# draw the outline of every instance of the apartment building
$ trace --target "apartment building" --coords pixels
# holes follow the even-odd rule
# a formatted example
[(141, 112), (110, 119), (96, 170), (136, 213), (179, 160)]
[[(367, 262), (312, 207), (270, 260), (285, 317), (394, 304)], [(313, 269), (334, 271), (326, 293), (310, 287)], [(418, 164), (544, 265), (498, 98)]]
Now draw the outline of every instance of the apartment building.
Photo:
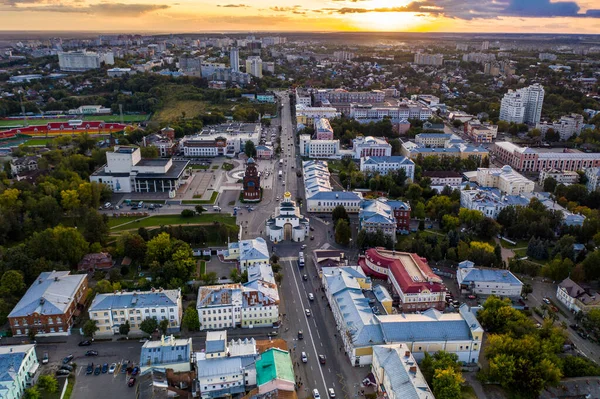
[(315, 120), (322, 118), (332, 119), (341, 116), (340, 112), (339, 112), (333, 107), (313, 107), (302, 104), (296, 104), (296, 121), (298, 125), (310, 126), (314, 126)]
[(399, 307), (404, 312), (412, 312), (435, 308), (443, 311), (446, 306), (445, 298), (446, 292), (442, 279), (433, 272), (427, 263), (426, 259), (415, 254), (385, 250), (381, 248), (371, 248), (366, 251), (364, 256), (359, 257), (359, 264), (367, 275), (377, 278), (386, 279), (391, 282), (396, 294), (399, 298)]
[(414, 175), (415, 165), (413, 161), (403, 156), (392, 156), (386, 157), (374, 156), (360, 157), (360, 170), (364, 172), (377, 173), (385, 175), (391, 172), (395, 172), (401, 169), (404, 170), (407, 178), (414, 180)]
[(58, 53), (59, 67), (61, 71), (76, 72), (83, 72), (88, 70), (101, 68), (102, 63), (108, 65), (114, 65), (114, 54), (111, 52), (101, 53), (85, 51), (60, 52)]
[(474, 143), (479, 144), (485, 144), (492, 143), (496, 139), (498, 130), (498, 126), (487, 123), (483, 123), (476, 119), (468, 121), (464, 123), (464, 132), (472, 139)]
[(540, 150), (527, 147), (521, 147), (510, 142), (496, 142), (492, 147), (492, 152), (496, 157), (498, 161), (510, 166), (514, 169), (520, 172), (538, 172), (542, 170), (550, 168), (567, 171), (577, 171), (600, 166), (600, 154), (596, 153), (585, 153), (574, 150), (565, 149), (560, 152), (540, 151)]
[(540, 130), (544, 139), (548, 130), (552, 129), (560, 135), (560, 139), (565, 141), (569, 139), (574, 135), (579, 135), (585, 125), (583, 115), (573, 113), (569, 115), (562, 116), (559, 121), (557, 121), (550, 123), (547, 122), (537, 123), (536, 128)]
[(548, 168), (540, 171), (539, 182), (543, 184), (546, 179), (550, 177), (554, 178), (558, 184), (578, 184), (580, 177), (578, 173), (574, 171), (565, 171), (559, 170), (552, 168)]
[(130, 333), (141, 333), (140, 327), (142, 322), (148, 318), (153, 318), (160, 322), (168, 319), (168, 332), (179, 332), (183, 311), (181, 289), (173, 290), (154, 289), (150, 291), (136, 292), (119, 291), (115, 293), (97, 294), (88, 310), (90, 320), (96, 320), (98, 328), (97, 335), (111, 335), (119, 333), (119, 326), (127, 322), (130, 326)]
[(586, 290), (569, 278), (567, 278), (558, 285), (556, 294), (556, 298), (570, 310), (574, 312), (588, 312), (593, 309), (600, 309), (600, 295), (596, 292), (590, 290)]
[(70, 275), (69, 271), (42, 272), (15, 306), (7, 317), (14, 336), (28, 336), (31, 330), (35, 332), (37, 336), (69, 335), (79, 306), (84, 303), (88, 287), (88, 280), (87, 275)]
[(442, 54), (434, 54), (418, 53), (414, 53), (414, 63), (418, 65), (443, 66), (444, 58)]
[(248, 73), (253, 76), (260, 78), (262, 78), (263, 62), (260, 56), (250, 56), (246, 61), (246, 73)]
[(341, 158), (340, 149), (340, 140), (328, 140), (312, 139), (310, 135), (306, 134), (302, 134), (299, 138), (299, 143), (300, 155), (311, 158), (326, 159), (337, 159)]
[(487, 187), (498, 188), (503, 194), (514, 195), (533, 192), (535, 187), (535, 183), (516, 172), (508, 165), (506, 165), (501, 168), (477, 168), (477, 183), (482, 187)]
[(410, 228), (410, 205), (402, 201), (391, 201), (384, 198), (380, 198), (376, 200), (367, 200), (362, 202), (360, 206), (359, 217), (359, 230), (364, 230), (371, 233), (374, 233), (380, 230), (386, 235), (391, 237), (394, 242), (396, 241), (396, 233), (408, 233)]
[(443, 133), (420, 133), (415, 136), (414, 142), (419, 145), (432, 148), (446, 148), (454, 143), (465, 142), (458, 136), (453, 134)]
[(3, 399), (21, 399), (26, 389), (34, 386), (37, 380), (37, 372), (39, 368), (39, 362), (37, 357), (35, 344), (27, 344), (23, 345), (9, 345), (0, 347), (0, 395)]
[(461, 185), (463, 178), (461, 174), (457, 172), (451, 171), (423, 171), (422, 176), (431, 179), (431, 187), (438, 186), (443, 186), (457, 187)]
[(349, 116), (362, 123), (366, 123), (379, 121), (385, 118), (391, 119), (393, 123), (397, 123), (402, 120), (412, 119), (427, 120), (432, 116), (432, 112), (430, 108), (421, 104), (412, 101), (405, 103), (400, 103), (396, 106), (355, 103), (350, 104), (350, 111)]
[(315, 121), (315, 134), (314, 138), (317, 140), (333, 140), (334, 136), (333, 128), (332, 128), (330, 123), (328, 119), (324, 118), (320, 118)]
[(526, 123), (534, 125), (540, 122), (542, 106), (545, 92), (542, 85), (537, 83), (527, 87), (515, 90), (509, 90), (504, 96), (501, 102), (500, 115), (500, 120), (517, 123)]
[(308, 90), (299, 88), (297, 88), (296, 91), (296, 105), (303, 105), (307, 107), (311, 107), (312, 105), (312, 99), (311, 94)]
[(587, 179), (586, 187), (587, 187), (590, 192), (597, 191), (600, 187), (600, 167), (591, 167), (585, 169), (585, 175)]

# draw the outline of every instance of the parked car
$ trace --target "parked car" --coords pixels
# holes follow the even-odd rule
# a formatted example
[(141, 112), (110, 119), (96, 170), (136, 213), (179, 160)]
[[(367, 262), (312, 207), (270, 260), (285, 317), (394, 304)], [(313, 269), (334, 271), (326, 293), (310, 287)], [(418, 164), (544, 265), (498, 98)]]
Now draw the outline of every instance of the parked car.
[(48, 352), (44, 352), (42, 362), (42, 364), (46, 364), (50, 361), (49, 360)]
[(73, 366), (66, 364), (63, 365), (59, 368), (62, 369), (70, 371), (70, 372), (73, 371)]
[(104, 363), (102, 367), (102, 372), (103, 374), (108, 372), (109, 365), (107, 364), (109, 363)]
[(128, 372), (127, 369), (128, 368), (127, 365), (128, 362), (124, 362), (121, 367), (121, 374), (126, 374)]
[(117, 366), (117, 363), (112, 363), (109, 368), (108, 373), (110, 374), (114, 374), (115, 371)]
[(129, 386), (127, 387), (133, 387), (135, 385), (136, 379), (136, 378), (131, 377), (128, 381), (127, 385)]
[(131, 376), (136, 376), (139, 372), (140, 371), (139, 367), (135, 366), (132, 370), (131, 374), (133, 375)]
[(278, 333), (277, 331), (272, 331), (267, 334), (269, 338), (275, 337), (279, 334)]
[(97, 365), (94, 371), (94, 375), (100, 375), (101, 373), (101, 366), (99, 365)]
[(71, 372), (71, 371), (64, 369), (60, 369), (56, 371), (56, 375), (59, 376), (68, 376)]
[(308, 294), (308, 299), (311, 301), (315, 300), (314, 299), (314, 295), (311, 293)]
[(476, 299), (476, 296), (474, 295), (470, 295), (469, 294), (468, 299)]
[(322, 364), (326, 364), (326, 359), (325, 355), (321, 355), (323, 354), (319, 355), (319, 362)]
[(86, 371), (86, 375), (92, 374), (94, 370), (94, 365), (93, 363), (89, 363), (87, 366)]
[(91, 341), (87, 340), (79, 342), (78, 346), (89, 346), (91, 345)]
[(98, 356), (98, 351), (92, 350), (88, 350), (85, 354), (85, 356)]
[(67, 364), (73, 360), (74, 356), (71, 354), (70, 354), (63, 359), (63, 364)]
[(551, 303), (549, 299), (546, 297), (544, 297), (543, 300), (543, 302), (549, 305)]

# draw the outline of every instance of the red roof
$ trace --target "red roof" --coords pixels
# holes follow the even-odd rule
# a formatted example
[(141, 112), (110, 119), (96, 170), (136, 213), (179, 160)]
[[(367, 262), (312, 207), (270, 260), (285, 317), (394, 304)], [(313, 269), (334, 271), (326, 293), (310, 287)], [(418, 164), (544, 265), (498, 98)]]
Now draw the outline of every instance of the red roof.
[[(377, 265), (379, 267), (388, 269), (388, 273), (391, 273), (400, 286), (404, 293), (418, 293), (425, 289), (434, 292), (440, 292), (444, 290), (441, 278), (434, 273), (427, 263), (426, 259), (422, 258), (416, 254), (412, 253), (396, 252), (388, 251), (381, 248), (371, 248), (366, 251), (365, 258), (359, 259), (359, 264), (367, 274), (380, 278), (384, 278), (388, 277), (371, 269), (367, 264), (366, 260)], [(404, 265), (400, 257), (410, 256), (416, 267), (413, 271), (418, 271), (418, 277), (414, 279), (406, 267), (414, 267), (410, 265)]]

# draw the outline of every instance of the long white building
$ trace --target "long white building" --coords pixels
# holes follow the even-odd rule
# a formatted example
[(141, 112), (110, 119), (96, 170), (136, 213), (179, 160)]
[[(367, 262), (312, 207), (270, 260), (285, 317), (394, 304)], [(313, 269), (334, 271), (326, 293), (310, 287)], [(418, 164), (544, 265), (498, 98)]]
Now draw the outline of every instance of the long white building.
[(514, 195), (533, 192), (535, 187), (535, 183), (512, 169), (508, 164), (501, 168), (477, 168), (477, 183), (482, 187), (487, 187), (498, 188), (504, 194)]
[(362, 157), (360, 160), (360, 170), (364, 172), (375, 172), (386, 175), (391, 172), (394, 172), (403, 169), (408, 179), (414, 180), (414, 175), (415, 165), (413, 161), (406, 157), (402, 156), (394, 156), (384, 157), (374, 156), (372, 157)]
[(300, 155), (311, 158), (324, 159), (337, 159), (341, 158), (340, 149), (340, 141), (336, 139), (334, 140), (313, 140), (309, 134), (302, 134), (299, 138)]
[(533, 124), (534, 125), (540, 122), (542, 108), (545, 92), (543, 86), (537, 83), (527, 87), (515, 90), (509, 90), (504, 96), (501, 102), (500, 115), (500, 119), (508, 122)]
[(386, 139), (377, 137), (367, 136), (359, 136), (353, 140), (353, 147), (354, 159), (359, 159), (363, 157), (374, 156), (387, 157), (391, 156), (392, 146), (388, 143)]
[(112, 52), (100, 53), (84, 51), (75, 51), (71, 52), (58, 52), (59, 64), (60, 71), (81, 72), (93, 69), (97, 69), (101, 67), (102, 63), (109, 65), (114, 65), (114, 56)]
[(183, 151), (185, 157), (213, 157), (222, 156), (233, 157), (243, 151), (247, 141), (251, 141), (258, 147), (261, 138), (262, 128), (260, 123), (226, 123), (224, 124), (204, 127), (200, 133), (183, 137), (180, 142), (180, 147)]

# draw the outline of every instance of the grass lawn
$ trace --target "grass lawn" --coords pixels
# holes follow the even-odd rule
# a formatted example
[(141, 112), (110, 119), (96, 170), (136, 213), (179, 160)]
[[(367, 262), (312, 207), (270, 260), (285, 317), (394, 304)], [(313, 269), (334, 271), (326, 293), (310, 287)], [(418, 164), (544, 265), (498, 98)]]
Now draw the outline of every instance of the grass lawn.
[(48, 143), (52, 142), (54, 138), (49, 138), (45, 139), (35, 139), (27, 140), (27, 142), (23, 144), (33, 146), (44, 146)]
[(222, 169), (227, 170), (225, 171), (229, 171), (233, 169), (234, 167), (235, 166), (231, 163), (223, 163), (222, 165)]
[[(82, 119), (88, 121), (96, 121), (101, 120), (107, 122), (120, 122), (121, 118), (120, 115), (110, 115), (88, 116), (83, 117), (74, 115), (70, 117), (57, 119), (27, 119), (28, 125), (45, 125), (49, 122), (57, 122)], [(23, 126), (25, 122), (21, 119), (12, 119), (10, 120), (0, 120), (0, 127), (19, 126)], [(138, 122), (146, 120), (149, 115), (123, 115), (123, 119), (125, 123), (132, 122)]]
[(202, 275), (206, 274), (206, 261), (202, 260), (200, 262), (200, 275)]
[(219, 169), (219, 166), (217, 165), (215, 165), (211, 167), (214, 171), (215, 170)]
[(474, 390), (471, 386), (461, 386), (461, 395), (462, 399), (477, 399), (477, 396)]
[(188, 166), (192, 169), (200, 169), (205, 170), (209, 169), (209, 165), (203, 165), (193, 164), (190, 166)]
[(512, 244), (504, 240), (500, 239), (501, 247), (511, 249), (516, 248), (520, 248), (527, 247), (529, 242), (528, 240), (512, 240), (516, 242), (516, 245), (512, 245)]
[(179, 215), (161, 215), (148, 217), (136, 222), (112, 228), (111, 231), (113, 232), (139, 228), (140, 227), (156, 227), (166, 225), (177, 225), (200, 224), (210, 224), (216, 222), (223, 223), (232, 226), (236, 226), (235, 217), (221, 214), (205, 214), (187, 218), (182, 217)]
[(153, 117), (154, 120), (163, 121), (170, 121), (182, 117), (185, 112), (185, 118), (193, 118), (207, 111), (207, 103), (203, 101), (191, 100), (183, 100), (181, 101), (173, 101), (168, 103), (164, 108), (157, 112)]
[(129, 222), (140, 219), (142, 217), (132, 216), (123, 216), (121, 217), (109, 217), (108, 224), (109, 228), (110, 228)]
[[(182, 201), (182, 203), (186, 203), (203, 204), (214, 204), (218, 196), (219, 195), (217, 191), (213, 191), (209, 200), (191, 200), (194, 202), (187, 202), (186, 200)], [(201, 196), (194, 196), (194, 198), (201, 198)]]

